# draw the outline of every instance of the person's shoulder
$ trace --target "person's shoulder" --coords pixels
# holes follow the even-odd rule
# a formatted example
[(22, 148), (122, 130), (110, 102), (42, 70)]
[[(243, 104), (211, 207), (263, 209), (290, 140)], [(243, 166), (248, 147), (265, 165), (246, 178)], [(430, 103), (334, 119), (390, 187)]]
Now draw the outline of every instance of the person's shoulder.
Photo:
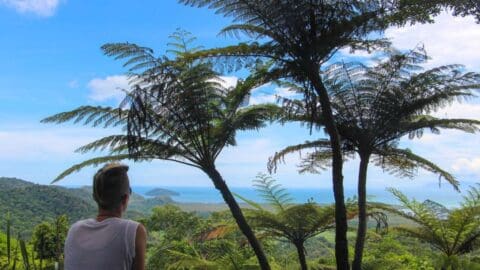
[(128, 219), (121, 219), (121, 222), (127, 224), (131, 226), (133, 225), (134, 226), (138, 226), (140, 223), (136, 221)]
[(82, 219), (84, 220), (79, 220), (75, 222), (71, 225), (69, 229), (69, 233), (73, 233), (77, 231), (81, 228), (87, 226), (88, 223), (91, 222), (91, 219)]
[(75, 228), (80, 227), (91, 222), (92, 219), (82, 219), (84, 220), (79, 220), (73, 223), (70, 228)]

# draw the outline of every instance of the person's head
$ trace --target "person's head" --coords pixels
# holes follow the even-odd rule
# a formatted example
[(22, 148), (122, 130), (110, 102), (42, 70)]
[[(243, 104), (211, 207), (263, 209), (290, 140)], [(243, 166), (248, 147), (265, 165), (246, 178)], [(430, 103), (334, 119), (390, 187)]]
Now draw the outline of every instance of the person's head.
[(125, 211), (131, 191), (128, 175), (127, 176), (128, 166), (120, 163), (111, 163), (107, 164), (96, 173), (93, 178), (93, 197), (100, 209), (112, 211), (117, 210)]

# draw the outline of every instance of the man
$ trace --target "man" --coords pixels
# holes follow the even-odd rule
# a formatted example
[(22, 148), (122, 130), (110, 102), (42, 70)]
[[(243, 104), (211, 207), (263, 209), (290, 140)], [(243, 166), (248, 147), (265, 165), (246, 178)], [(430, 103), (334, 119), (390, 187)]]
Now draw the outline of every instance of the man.
[(117, 163), (112, 163), (106, 165), (97, 172), (93, 179), (93, 197), (98, 206), (98, 217), (75, 222), (69, 230), (65, 244), (65, 270), (131, 270), (143, 270), (145, 266), (146, 234), (146, 229), (141, 223), (121, 218), (127, 207), (131, 193), (131, 190), (127, 173), (128, 166)]

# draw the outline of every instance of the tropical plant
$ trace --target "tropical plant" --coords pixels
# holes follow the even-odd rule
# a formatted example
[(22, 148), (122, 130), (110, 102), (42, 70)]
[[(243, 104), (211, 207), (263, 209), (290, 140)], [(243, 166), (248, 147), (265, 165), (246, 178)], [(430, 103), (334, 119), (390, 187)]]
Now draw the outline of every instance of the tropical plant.
[(459, 207), (451, 210), (437, 203), (420, 203), (414, 199), (410, 200), (402, 193), (395, 189), (390, 189), (390, 191), (407, 211), (403, 211), (400, 209), (390, 209), (389, 211), (394, 213), (414, 222), (417, 226), (400, 226), (395, 229), (407, 236), (416, 238), (430, 245), (443, 255), (442, 269), (457, 269), (458, 257), (471, 252), (478, 247), (480, 236), (480, 189), (478, 187), (471, 187)]
[(305, 255), (306, 251), (304, 245), (307, 240), (327, 230), (334, 228), (334, 206), (329, 206), (321, 207), (313, 202), (309, 202), (304, 204), (293, 204), (293, 200), (288, 192), (284, 189), (272, 178), (264, 174), (259, 174), (254, 181), (254, 185), (262, 198), (269, 204), (273, 211), (269, 211), (260, 205), (237, 194), (237, 196), (254, 208), (246, 210), (246, 215), (253, 227), (265, 232), (268, 236), (286, 239), (295, 246), (300, 266), (304, 270), (308, 269), (307, 263)]
[(362, 264), (362, 269), (369, 270), (409, 270), (413, 269), (418, 270), (435, 270), (430, 256), (429, 247), (422, 247), (421, 243), (415, 242), (410, 246), (401, 241), (406, 239), (410, 240), (410, 238), (405, 238), (393, 231), (390, 231), (389, 233), (382, 236), (372, 233), (369, 236), (366, 241), (366, 246), (364, 258), (364, 262)]
[[(396, 176), (413, 177), (417, 169), (421, 168), (439, 175), (451, 184), (458, 190), (458, 181), (450, 174), (432, 162), (415, 154), (411, 150), (398, 148), (399, 139), (407, 135), (411, 138), (421, 137), (425, 129), (437, 134), (443, 129), (453, 129), (471, 133), (477, 132), (480, 121), (467, 119), (440, 119), (427, 114), (453, 101), (471, 97), (473, 90), (480, 89), (480, 74), (470, 72), (464, 73), (459, 65), (442, 66), (418, 73), (419, 65), (428, 59), (425, 52), (421, 47), (404, 54), (391, 50), (388, 60), (369, 68), (359, 64), (348, 64), (340, 63), (329, 66), (324, 73), (324, 81), (330, 94), (334, 111), (334, 118), (342, 140), (342, 150), (345, 158), (354, 158), (357, 153), (360, 159), (358, 181), (358, 198), (359, 222), (355, 247), (354, 266), (361, 266), (363, 250), (367, 226), (366, 193), (367, 170), (370, 161)], [(275, 154), (269, 161), (269, 168), (273, 171), (286, 154), (307, 149), (315, 150), (304, 158), (301, 171), (317, 172), (329, 166), (331, 158), (331, 143), (326, 139), (318, 140), (288, 147)], [(286, 100), (286, 119), (310, 123), (304, 101)], [(318, 115), (314, 120), (319, 127), (324, 126), (324, 118)]]
[(108, 155), (87, 160), (68, 169), (53, 181), (56, 181), (86, 166), (112, 161), (131, 159), (138, 161), (158, 159), (172, 161), (199, 169), (209, 176), (215, 187), (222, 195), (240, 229), (246, 237), (258, 258), (262, 269), (269, 269), (267, 260), (261, 246), (246, 221), (241, 210), (222, 176), (215, 166), (215, 162), (224, 147), (236, 145), (235, 135), (237, 131), (258, 129), (264, 126), (266, 122), (272, 119), (278, 109), (274, 104), (257, 105), (244, 107), (244, 101), (252, 89), (269, 81), (268, 76), (264, 75), (266, 67), (258, 67), (254, 73), (244, 80), (240, 80), (235, 87), (224, 88), (221, 84), (221, 80), (207, 62), (187, 60), (181, 56), (189, 51), (187, 37), (181, 33), (176, 35), (177, 41), (173, 43), (175, 59), (171, 60), (166, 56), (155, 58), (151, 49), (128, 43), (105, 44), (102, 48), (106, 55), (121, 59), (126, 59), (125, 65), (130, 67), (128, 71), (132, 90), (126, 96), (119, 108), (86, 106), (46, 118), (43, 122), (63, 123), (69, 121), (82, 122), (87, 125), (110, 127), (121, 126), (126, 134), (113, 135), (105, 137), (79, 148), (79, 152), (88, 152), (100, 149), (109, 151)]
[[(215, 9), (217, 13), (233, 18), (233, 24), (223, 29), (221, 33), (251, 38), (250, 42), (226, 47), (207, 50), (196, 53), (193, 57), (218, 57), (229, 67), (247, 65), (260, 59), (267, 59), (274, 62), (273, 70), (279, 71), (285, 79), (292, 80), (305, 86), (304, 96), (307, 104), (312, 100), (318, 100), (321, 105), (320, 111), (325, 122), (325, 127), (330, 138), (332, 163), (332, 181), (336, 210), (336, 257), (338, 269), (349, 269), (348, 246), (346, 235), (348, 227), (344, 199), (342, 168), (343, 164), (341, 140), (334, 119), (328, 91), (323, 82), (320, 72), (323, 65), (339, 50), (346, 47), (368, 50), (386, 45), (386, 40), (372, 38), (371, 32), (380, 32), (392, 25), (400, 25), (410, 22), (430, 22), (432, 13), (436, 14), (440, 11), (434, 8), (442, 5), (445, 1), (436, 3), (428, 9), (418, 1), (396, 1), (380, 0), (358, 1), (354, 0), (340, 1), (306, 0), (267, 1), (247, 0), (179, 0), (179, 2), (189, 5)], [(310, 118), (317, 114), (317, 107), (315, 103), (309, 107)], [(359, 270), (359, 265), (353, 267)]]
[(185, 238), (191, 238), (200, 232), (197, 231), (202, 229), (204, 225), (202, 219), (195, 214), (183, 211), (177, 205), (166, 204), (168, 205), (159, 206), (152, 209), (152, 213), (149, 218), (145, 220), (145, 225), (149, 231), (163, 231), (167, 241), (178, 240)]
[[(259, 265), (252, 251), (248, 246), (231, 215), (228, 211), (216, 212), (207, 217), (201, 217), (192, 212), (186, 212), (173, 205), (166, 205), (154, 209), (154, 213), (145, 221), (150, 234), (147, 269), (259, 269)], [(275, 261), (269, 256), (270, 265), (275, 266)], [(268, 249), (268, 243), (264, 247)]]
[[(285, 239), (295, 247), (301, 269), (305, 270), (308, 269), (306, 258), (306, 253), (305, 242), (321, 233), (334, 228), (335, 224), (335, 209), (334, 205), (329, 205), (321, 206), (311, 201), (301, 204), (294, 204), (291, 195), (277, 183), (275, 179), (270, 176), (260, 173), (254, 181), (254, 186), (259, 194), (268, 204), (271, 209), (266, 209), (256, 202), (247, 199), (237, 194), (235, 195), (250, 205), (253, 209), (246, 209), (246, 215), (253, 227), (263, 232), (262, 235), (276, 238)], [(358, 213), (355, 206), (355, 200), (347, 200), (347, 217), (351, 219), (355, 218)], [(387, 226), (386, 221), (382, 219), (383, 215), (378, 211), (372, 210), (376, 206), (372, 204), (372, 209), (371, 214), (378, 222), (378, 226)]]
[(66, 215), (62, 215), (51, 221), (45, 221), (39, 224), (34, 228), (32, 238), (32, 242), (33, 248), (36, 253), (38, 258), (40, 261), (40, 269), (43, 269), (43, 260), (54, 260), (59, 264), (62, 260), (64, 244), (68, 230), (69, 226), (68, 220)]
[(12, 248), (11, 243), (12, 225), (10, 212), (9, 211), (6, 215), (6, 239), (7, 257), (7, 266), (10, 264), (12, 255), (11, 252)]

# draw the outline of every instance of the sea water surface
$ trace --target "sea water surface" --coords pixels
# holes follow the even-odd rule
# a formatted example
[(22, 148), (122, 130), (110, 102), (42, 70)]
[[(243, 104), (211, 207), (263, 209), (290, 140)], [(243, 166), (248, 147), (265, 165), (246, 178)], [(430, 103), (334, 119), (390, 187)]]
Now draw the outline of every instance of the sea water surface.
[[(214, 187), (183, 187), (161, 186), (162, 188), (177, 192), (179, 196), (172, 196), (173, 201), (184, 203), (222, 203), (224, 202), (220, 193)], [(435, 201), (449, 207), (457, 207), (463, 195), (449, 189), (436, 187), (435, 189), (416, 189), (400, 190), (410, 198), (414, 198), (421, 202), (428, 199)], [(289, 193), (294, 203), (304, 203), (310, 200), (319, 203), (334, 203), (333, 193), (331, 189), (307, 188), (285, 188), (285, 191)], [(368, 190), (368, 200), (394, 204), (398, 204), (396, 198), (389, 192), (385, 190)], [(247, 187), (232, 187), (231, 191), (243, 197), (256, 202), (263, 202), (265, 201), (255, 189)], [(147, 192), (158, 187), (152, 186), (132, 186), (133, 191), (145, 197)], [(356, 189), (345, 189), (345, 198), (353, 198), (356, 193)]]

